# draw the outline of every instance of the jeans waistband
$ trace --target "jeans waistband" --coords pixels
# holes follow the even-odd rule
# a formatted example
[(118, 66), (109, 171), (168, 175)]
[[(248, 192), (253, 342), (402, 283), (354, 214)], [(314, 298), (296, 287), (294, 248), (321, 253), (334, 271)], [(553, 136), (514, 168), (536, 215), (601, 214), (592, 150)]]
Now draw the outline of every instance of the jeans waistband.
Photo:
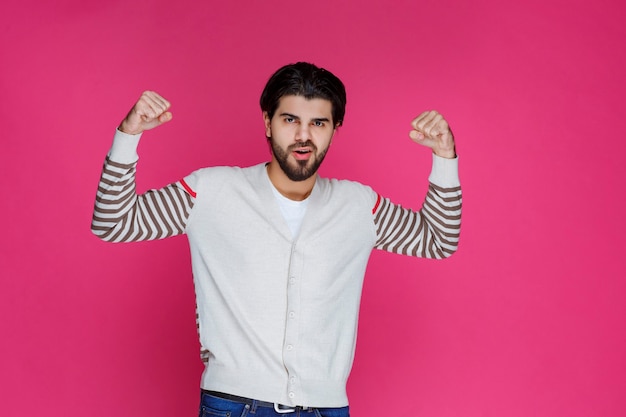
[(311, 409), (310, 407), (296, 406), (293, 407), (275, 403), (257, 400), (225, 393), (205, 390), (203, 388), (202, 392), (215, 397), (252, 406), (256, 404), (256, 407), (265, 407), (274, 408), (275, 411), (279, 413), (291, 413), (300, 410), (306, 411)]

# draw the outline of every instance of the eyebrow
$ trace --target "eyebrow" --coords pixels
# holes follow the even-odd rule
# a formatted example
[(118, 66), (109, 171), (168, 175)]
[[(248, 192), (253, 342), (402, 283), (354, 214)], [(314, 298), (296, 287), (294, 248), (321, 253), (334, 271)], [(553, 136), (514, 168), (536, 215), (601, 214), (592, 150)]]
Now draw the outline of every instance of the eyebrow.
[[(298, 120), (302, 119), (300, 117), (289, 113), (284, 112), (279, 115), (282, 117), (290, 117)], [(321, 118), (313, 118), (312, 121), (319, 122), (330, 122), (330, 119), (328, 118), (323, 117)]]

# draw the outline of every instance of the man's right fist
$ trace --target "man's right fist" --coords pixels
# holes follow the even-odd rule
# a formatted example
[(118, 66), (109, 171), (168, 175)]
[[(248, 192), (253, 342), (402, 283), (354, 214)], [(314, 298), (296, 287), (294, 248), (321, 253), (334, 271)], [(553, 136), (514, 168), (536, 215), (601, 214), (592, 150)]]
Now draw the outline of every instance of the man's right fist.
[(170, 103), (157, 93), (152, 91), (145, 91), (137, 102), (130, 111), (126, 117), (121, 123), (118, 129), (125, 133), (135, 135), (154, 128), (172, 119), (172, 113), (167, 110), (171, 107)]

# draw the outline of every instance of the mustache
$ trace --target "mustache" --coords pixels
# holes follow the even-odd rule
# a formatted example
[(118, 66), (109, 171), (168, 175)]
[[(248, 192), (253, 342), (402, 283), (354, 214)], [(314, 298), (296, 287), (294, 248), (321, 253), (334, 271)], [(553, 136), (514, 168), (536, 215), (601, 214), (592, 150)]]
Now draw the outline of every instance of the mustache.
[(304, 142), (299, 142), (288, 146), (287, 150), (290, 152), (297, 149), (307, 147), (311, 148), (313, 151), (317, 151), (317, 148), (312, 141), (308, 140)]

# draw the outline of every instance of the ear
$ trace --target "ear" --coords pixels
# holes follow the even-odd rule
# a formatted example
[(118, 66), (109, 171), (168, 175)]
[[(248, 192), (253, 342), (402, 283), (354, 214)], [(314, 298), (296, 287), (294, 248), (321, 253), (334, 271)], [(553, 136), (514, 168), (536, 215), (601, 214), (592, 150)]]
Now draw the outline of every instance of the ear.
[(269, 138), (272, 136), (271, 133), (271, 120), (267, 111), (264, 111), (263, 114), (264, 123), (266, 132), (266, 137)]

